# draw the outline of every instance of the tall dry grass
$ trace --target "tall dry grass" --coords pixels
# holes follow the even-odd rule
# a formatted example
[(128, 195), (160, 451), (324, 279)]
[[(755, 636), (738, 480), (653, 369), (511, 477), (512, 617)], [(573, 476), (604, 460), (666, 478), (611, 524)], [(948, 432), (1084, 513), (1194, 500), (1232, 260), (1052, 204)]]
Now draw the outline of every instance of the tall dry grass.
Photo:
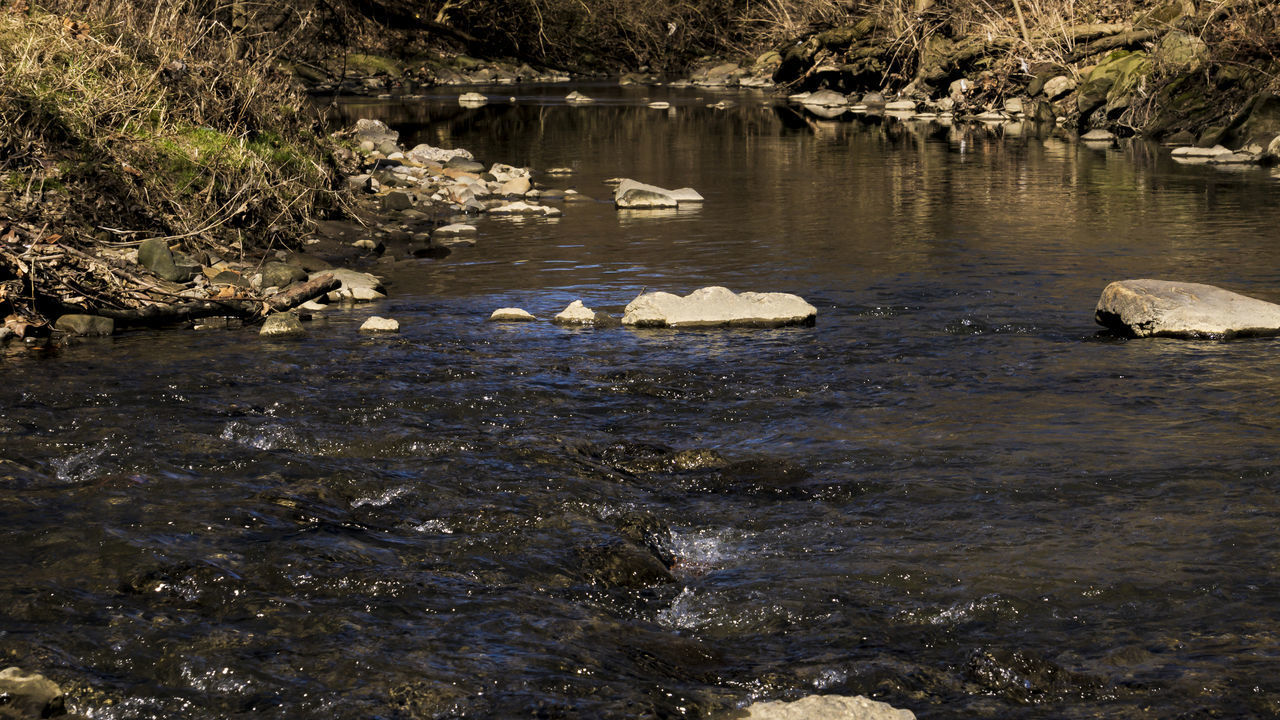
[(289, 37), (253, 38), (222, 8), (191, 0), (54, 0), (29, 13), (0, 10), (0, 166), (14, 195), (10, 206), (35, 215), (45, 214), (61, 200), (68, 224), (82, 223), (126, 239), (159, 235), (226, 243), (244, 238), (254, 243), (296, 237), (325, 198), (332, 174), (328, 151), (315, 114), (274, 65)]

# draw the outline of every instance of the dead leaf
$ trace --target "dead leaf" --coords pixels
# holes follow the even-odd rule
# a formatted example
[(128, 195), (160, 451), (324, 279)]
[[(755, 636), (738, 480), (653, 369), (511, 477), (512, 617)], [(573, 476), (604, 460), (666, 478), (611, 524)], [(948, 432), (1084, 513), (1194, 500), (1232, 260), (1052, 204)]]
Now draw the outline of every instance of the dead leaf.
[(45, 238), (44, 242), (47, 244), (54, 244), (63, 237), (61, 235), (55, 233)]

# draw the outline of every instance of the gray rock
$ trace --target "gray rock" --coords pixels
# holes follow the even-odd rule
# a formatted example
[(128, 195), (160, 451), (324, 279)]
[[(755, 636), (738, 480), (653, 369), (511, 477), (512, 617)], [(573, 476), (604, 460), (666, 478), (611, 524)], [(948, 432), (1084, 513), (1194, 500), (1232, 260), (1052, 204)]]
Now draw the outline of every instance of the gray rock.
[(1228, 156), (1233, 154), (1231, 150), (1221, 145), (1214, 145), (1213, 147), (1205, 148), (1189, 146), (1175, 148), (1171, 153), (1172, 157), (1176, 160), (1192, 162), (1204, 162), (1217, 157), (1224, 156)]
[(261, 270), (262, 278), (262, 287), (271, 287), (284, 288), (296, 282), (302, 281), (307, 278), (307, 274), (300, 266), (279, 262), (270, 262), (263, 265)]
[(251, 287), (250, 281), (241, 273), (231, 270), (222, 270), (213, 275), (210, 279), (210, 284), (216, 286), (230, 286), (243, 288), (247, 289)]
[(393, 191), (384, 196), (382, 200), (383, 211), (401, 211), (409, 209), (413, 207), (413, 200), (411, 194), (401, 191)]
[(458, 155), (454, 155), (445, 162), (445, 167), (471, 173), (483, 173), (485, 169), (484, 165), (471, 159)]
[(306, 331), (298, 315), (293, 312), (287, 312), (271, 315), (265, 320), (259, 332), (260, 336), (277, 337), (292, 337), (305, 335)]
[(1134, 337), (1153, 337), (1208, 338), (1280, 334), (1280, 305), (1245, 296), (1211, 285), (1150, 279), (1137, 279), (1113, 282), (1103, 290), (1095, 310), (1095, 318), (1098, 323), (1117, 332)]
[(497, 194), (504, 196), (523, 196), (533, 188), (529, 177), (516, 177), (502, 183)]
[(142, 242), (138, 250), (138, 262), (159, 277), (167, 281), (184, 283), (190, 280), (198, 270), (198, 266), (194, 269), (187, 264), (180, 267), (174, 254), (163, 239), (153, 238)]
[(595, 100), (577, 91), (572, 91), (565, 98), (566, 102), (570, 104), (585, 104), (594, 103)]
[(327, 273), (331, 274), (342, 283), (338, 289), (330, 292), (326, 295), (328, 302), (367, 302), (385, 298), (384, 289), (378, 278), (370, 274), (343, 268), (335, 268), (314, 273), (309, 276), (313, 279), (319, 275)]
[(500, 163), (495, 163), (489, 167), (488, 171), (498, 183), (504, 183), (514, 179), (523, 178), (531, 178), (532, 172), (526, 168), (520, 168)]
[(368, 119), (358, 119), (355, 125), (354, 134), (357, 143), (369, 142), (376, 148), (387, 142), (394, 147), (398, 140), (398, 132), (390, 129), (383, 121)]
[(909, 100), (898, 100), (887, 103), (884, 108), (888, 112), (914, 112), (916, 108), (916, 102)]
[(796, 295), (781, 293), (760, 293), (748, 292), (736, 294), (726, 288), (714, 286), (697, 290), (683, 297), (663, 292), (648, 293), (639, 296), (626, 306), (622, 321), (624, 325), (635, 327), (691, 327), (724, 326), (772, 327), (813, 323), (816, 318), (816, 308)]
[(474, 236), (477, 232), (477, 227), (468, 224), (454, 223), (437, 228), (432, 232), (432, 236), (438, 238), (453, 238), (465, 236)]
[(499, 308), (490, 315), (489, 320), (495, 322), (527, 322), (537, 320), (534, 316), (523, 309), (517, 308)]
[(807, 107), (843, 108), (849, 105), (849, 100), (846, 95), (830, 90), (824, 89), (808, 94), (800, 100), (801, 104)]
[(473, 159), (472, 153), (463, 149), (447, 149), (437, 148), (428, 144), (419, 144), (405, 154), (408, 159), (419, 164), (425, 165), (431, 163), (446, 163), (455, 157), (461, 157), (468, 160)]
[(1073, 90), (1077, 87), (1077, 81), (1068, 76), (1062, 75), (1051, 78), (1045, 82), (1043, 90), (1046, 97), (1050, 100), (1054, 100), (1064, 95)]
[(735, 716), (747, 720), (915, 720), (915, 716), (911, 711), (897, 708), (862, 696), (855, 697), (832, 695), (821, 696), (815, 695), (792, 702), (775, 701), (754, 703), (745, 709), (746, 714)]
[(399, 322), (393, 319), (376, 316), (371, 316), (359, 327), (359, 332), (364, 333), (398, 333), (400, 329)]
[(0, 672), (0, 718), (46, 718), (66, 715), (65, 697), (59, 686), (47, 678), (37, 673), (27, 673), (17, 667), (9, 667)]
[(59, 317), (54, 324), (54, 329), (68, 335), (85, 336), (111, 336), (114, 331), (114, 320), (110, 318), (84, 314), (69, 314)]
[(680, 203), (702, 202), (703, 197), (691, 188), (682, 188), (675, 190), (670, 190), (624, 178), (615, 189), (614, 200), (616, 207), (623, 209), (645, 209), (676, 208)]
[(1097, 129), (1087, 132), (1079, 138), (1084, 142), (1105, 143), (1110, 143), (1116, 139), (1116, 135), (1108, 130), (1102, 129)]
[(461, 106), (468, 107), (478, 107), (487, 104), (488, 100), (485, 95), (475, 92), (467, 92), (459, 96), (458, 101)]
[(522, 201), (511, 202), (488, 210), (490, 214), (501, 215), (516, 215), (529, 216), (540, 215), (548, 217), (557, 217), (562, 215), (562, 211), (557, 208), (535, 204), (526, 203)]

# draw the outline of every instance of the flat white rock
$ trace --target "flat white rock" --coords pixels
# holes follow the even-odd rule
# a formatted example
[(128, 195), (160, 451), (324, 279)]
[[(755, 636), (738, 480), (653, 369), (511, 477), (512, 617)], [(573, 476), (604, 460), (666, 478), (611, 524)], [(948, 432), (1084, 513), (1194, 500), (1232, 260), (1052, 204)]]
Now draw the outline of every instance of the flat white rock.
[(489, 209), (489, 214), (502, 215), (523, 215), (527, 216), (538, 215), (549, 217), (556, 217), (562, 215), (562, 211), (560, 209), (542, 205), (532, 204), (521, 201), (517, 201)]
[(690, 327), (723, 326), (773, 327), (786, 325), (812, 323), (816, 318), (816, 308), (798, 296), (785, 293), (767, 293), (745, 292), (738, 295), (725, 287), (713, 286), (697, 290), (684, 297), (664, 292), (647, 293), (639, 296), (626, 306), (622, 321), (624, 325), (635, 327)]
[(327, 298), (329, 302), (367, 302), (385, 298), (384, 289), (380, 280), (371, 274), (363, 273), (345, 268), (335, 268), (311, 274), (309, 278), (313, 278), (321, 274), (330, 273), (342, 283), (339, 288), (328, 293)]
[(359, 332), (366, 333), (392, 333), (399, 332), (400, 328), (398, 321), (390, 318), (385, 318), (377, 316), (371, 316), (359, 327)]
[(496, 322), (527, 322), (536, 320), (535, 316), (520, 308), (499, 308), (491, 313), (489, 320)]
[(1095, 319), (1101, 325), (1128, 335), (1139, 337), (1161, 336), (1190, 338), (1280, 334), (1280, 305), (1238, 294), (1212, 285), (1149, 279), (1114, 281), (1103, 290), (1095, 311)]
[(454, 223), (434, 229), (432, 235), (436, 237), (454, 237), (472, 235), (477, 234), (477, 227), (468, 224)]

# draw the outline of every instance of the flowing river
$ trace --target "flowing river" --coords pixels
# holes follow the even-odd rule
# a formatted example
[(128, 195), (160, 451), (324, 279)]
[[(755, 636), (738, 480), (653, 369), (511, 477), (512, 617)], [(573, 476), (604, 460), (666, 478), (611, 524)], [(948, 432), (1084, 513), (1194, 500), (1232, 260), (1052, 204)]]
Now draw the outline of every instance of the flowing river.
[[(1094, 718), (1270, 716), (1280, 713), (1280, 489), (1280, 345), (1274, 338), (1219, 342), (1117, 339), (1093, 324), (1093, 304), (1108, 281), (1142, 276), (1205, 282), (1280, 302), (1280, 184), (1270, 172), (1177, 165), (1155, 145), (1085, 146), (1065, 137), (995, 127), (960, 130), (890, 119), (810, 120), (760, 94), (587, 87), (596, 105), (567, 107), (564, 87), (510, 87), (485, 108), (460, 109), (451, 93), (405, 103), (343, 104), (345, 117), (384, 117), (407, 141), (470, 149), (482, 162), (575, 170), (571, 176), (538, 178), (548, 187), (573, 187), (601, 202), (565, 204), (561, 219), (478, 219), (478, 242), (445, 258), (384, 260), (372, 269), (389, 280), (390, 300), (326, 313), (304, 340), (261, 340), (254, 330), (130, 333), (48, 349), (4, 347), (0, 411), (0, 649), (5, 661), (50, 675), (94, 718), (717, 718), (751, 701), (824, 693), (869, 695), (927, 718)], [(816, 326), (770, 330), (573, 330), (544, 322), (574, 299), (615, 313), (642, 289), (686, 293), (704, 285), (799, 294), (819, 308)], [(603, 179), (618, 176), (701, 191), (704, 204), (671, 212), (618, 212)], [(522, 306), (545, 321), (507, 326), (484, 322), (497, 307)], [(399, 319), (401, 334), (362, 337), (355, 330), (371, 313)]]

